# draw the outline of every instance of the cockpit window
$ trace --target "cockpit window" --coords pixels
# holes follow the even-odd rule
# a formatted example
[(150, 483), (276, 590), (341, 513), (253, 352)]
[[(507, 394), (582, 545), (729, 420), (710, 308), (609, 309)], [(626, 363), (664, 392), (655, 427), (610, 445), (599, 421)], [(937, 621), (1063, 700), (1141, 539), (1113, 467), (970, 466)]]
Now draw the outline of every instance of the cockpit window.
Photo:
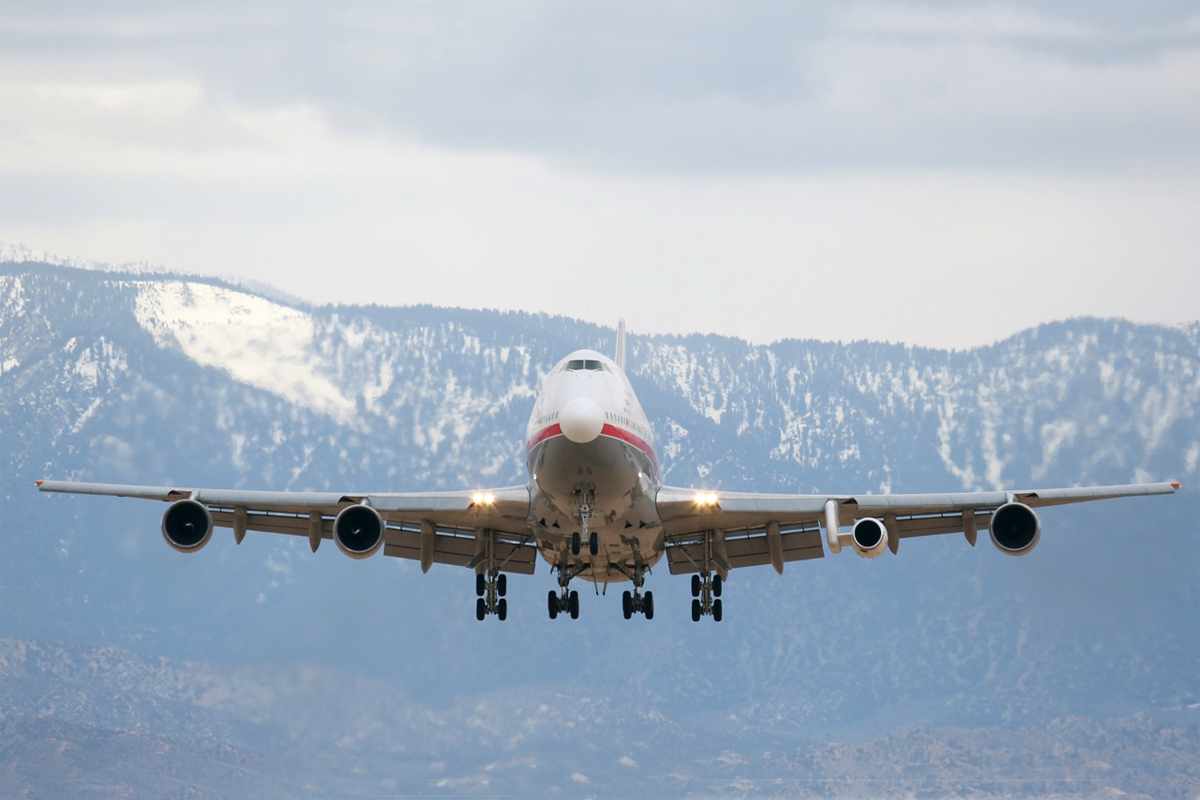
[(600, 360), (582, 359), (574, 359), (568, 361), (566, 367), (568, 371), (586, 370), (591, 371), (604, 371), (604, 365)]

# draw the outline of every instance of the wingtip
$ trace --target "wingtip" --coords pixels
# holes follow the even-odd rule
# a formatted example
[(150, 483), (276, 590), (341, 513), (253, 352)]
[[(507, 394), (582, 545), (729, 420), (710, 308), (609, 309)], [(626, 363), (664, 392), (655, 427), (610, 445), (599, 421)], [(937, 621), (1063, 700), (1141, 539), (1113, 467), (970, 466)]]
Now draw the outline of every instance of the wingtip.
[(1180, 490), (1182, 487), (1182, 483), (1177, 480), (1170, 481), (1170, 485), (1173, 490)]
[(35, 481), (35, 486), (39, 488), (43, 485), (44, 481), (45, 480), (39, 479)]

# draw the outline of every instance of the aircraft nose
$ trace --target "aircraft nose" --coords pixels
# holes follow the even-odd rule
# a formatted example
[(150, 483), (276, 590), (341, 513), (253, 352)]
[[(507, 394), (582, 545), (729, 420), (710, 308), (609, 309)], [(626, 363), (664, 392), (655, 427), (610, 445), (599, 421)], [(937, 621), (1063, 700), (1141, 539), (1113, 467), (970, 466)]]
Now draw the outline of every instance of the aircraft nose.
[(561, 431), (570, 441), (581, 444), (591, 442), (599, 436), (603, 427), (603, 411), (595, 401), (584, 397), (578, 397), (569, 401), (560, 413), (559, 422)]

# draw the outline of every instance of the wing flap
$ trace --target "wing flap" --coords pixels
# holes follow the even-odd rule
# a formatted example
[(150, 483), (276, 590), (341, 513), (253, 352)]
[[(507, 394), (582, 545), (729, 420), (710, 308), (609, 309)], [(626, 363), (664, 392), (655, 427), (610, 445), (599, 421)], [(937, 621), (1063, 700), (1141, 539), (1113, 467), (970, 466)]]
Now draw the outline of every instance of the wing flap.
[[(724, 533), (722, 549), (729, 567), (735, 569), (745, 567), (765, 565), (771, 563), (767, 529), (750, 529)], [(666, 552), (670, 574), (686, 574), (704, 571), (705, 542), (702, 536), (685, 536), (667, 540)], [(819, 530), (811, 529), (783, 531), (780, 537), (782, 548), (782, 560), (786, 562), (822, 558), (824, 553)]]
[[(971, 511), (957, 513), (904, 517), (897, 517), (895, 531), (901, 539), (943, 534), (960, 533), (965, 530), (964, 518)], [(974, 513), (976, 527), (976, 531), (987, 531), (990, 525), (991, 511)], [(888, 526), (890, 533), (893, 526)]]
[[(464, 531), (439, 531), (435, 533), (432, 562), (474, 569), (478, 562), (479, 547), (474, 536)], [(495, 546), (495, 561), (498, 569), (503, 572), (532, 575), (535, 571), (538, 549), (528, 543), (525, 537), (518, 538), (511, 535), (497, 534)], [(384, 548), (384, 555), (421, 561), (421, 532), (405, 528), (398, 531), (390, 529)]]
[[(245, 529), (249, 531), (293, 535), (307, 537), (309, 533), (310, 519), (309, 514), (300, 515), (288, 513), (263, 513), (247, 512)], [(235, 510), (209, 510), (215, 527), (234, 529), (236, 514)], [(333, 516), (323, 516), (321, 522), (322, 539), (332, 539)]]

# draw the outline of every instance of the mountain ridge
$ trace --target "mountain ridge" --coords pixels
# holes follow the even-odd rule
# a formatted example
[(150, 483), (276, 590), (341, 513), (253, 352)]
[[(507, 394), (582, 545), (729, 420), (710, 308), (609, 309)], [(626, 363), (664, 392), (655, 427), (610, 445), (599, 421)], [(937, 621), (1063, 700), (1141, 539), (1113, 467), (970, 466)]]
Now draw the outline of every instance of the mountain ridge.
[[(309, 300), (293, 295), (271, 283), (259, 281), (242, 281), (235, 277), (179, 271), (162, 267), (141, 271), (120, 265), (84, 266), (65, 259), (60, 262), (37, 260), (6, 260), (0, 256), (0, 274), (42, 273), (70, 275), (78, 273), (96, 274), (109, 278), (131, 280), (192, 282), (213, 285), (304, 311), (336, 313), (340, 311), (359, 313), (398, 312), (418, 315), (424, 312), (490, 316), (494, 315), (538, 318), (598, 329), (615, 336), (616, 326), (548, 312), (479, 307), (445, 306), (422, 302), (409, 305), (382, 303), (325, 303)], [(1122, 323), (1142, 329), (1163, 329), (1200, 337), (1200, 320), (1176, 323), (1158, 323), (1137, 321), (1122, 317), (1084, 314), (1053, 319), (1016, 331), (992, 342), (965, 347), (942, 347), (909, 343), (899, 340), (853, 339), (823, 339), (819, 337), (786, 337), (765, 342), (754, 342), (732, 335), (717, 332), (693, 331), (678, 333), (636, 334), (647, 338), (692, 343), (711, 337), (722, 342), (757, 347), (769, 347), (788, 344), (873, 345), (902, 348), (931, 353), (962, 353), (988, 349), (1047, 327), (1080, 323)]]
[[(122, 702), (154, 732), (155, 694), (122, 676), (128, 658), (203, 664), (205, 674), (318, 668), (325, 712), (351, 702), (351, 685), (421, 699), (424, 709), (482, 708), (502, 733), (505, 719), (545, 718), (549, 727), (601, 715), (642, 749), (684, 731), (716, 731), (694, 741), (712, 759), (764, 736), (782, 742), (836, 735), (860, 742), (917, 726), (996, 731), (1080, 715), (1095, 720), (1169, 711), (1199, 702), (1200, 642), (1186, 610), (1199, 607), (1195, 474), (1200, 467), (1200, 324), (1180, 330), (1105, 319), (1051, 323), (987, 348), (963, 352), (797, 340), (767, 347), (715, 336), (630, 338), (630, 377), (658, 432), (657, 446), (672, 484), (799, 491), (921, 490), (1178, 478), (1188, 487), (1177, 496), (1044, 511), (1042, 544), (1028, 559), (1011, 559), (953, 536), (905, 541), (899, 556), (867, 562), (845, 555), (789, 566), (782, 577), (760, 567), (730, 576), (724, 623), (695, 625), (687, 618), (687, 581), (658, 572), (649, 578), (660, 610), (652, 624), (625, 622), (613, 598), (584, 595), (583, 620), (572, 626), (545, 620), (546, 571), (510, 582), (510, 620), (502, 625), (475, 623), (469, 573), (386, 558), (354, 563), (327, 547), (312, 555), (304, 541), (254, 534), (239, 546), (222, 530), (201, 554), (182, 557), (158, 541), (159, 503), (36, 495), (31, 481), (44, 477), (255, 488), (461, 488), (523, 481), (522, 434), (539, 376), (573, 346), (611, 347), (608, 329), (559, 317), (422, 308), (306, 311), (225, 285), (61, 269), (37, 273), (0, 265), (0, 528), (9, 545), (0, 573), (0, 637), (27, 642), (62, 641), (67, 648), (116, 647), (131, 655), (107, 662), (115, 695), (99, 694), (96, 703)], [(246, 746), (275, 747), (274, 731), (313, 724), (302, 711), (272, 705)], [(571, 742), (546, 733), (541, 745), (554, 763), (568, 762)], [(47, 672), (51, 694), (78, 692), (78, 682)], [(421, 728), (397, 724), (397, 744), (416, 748)], [(758, 778), (778, 768), (751, 759)]]

